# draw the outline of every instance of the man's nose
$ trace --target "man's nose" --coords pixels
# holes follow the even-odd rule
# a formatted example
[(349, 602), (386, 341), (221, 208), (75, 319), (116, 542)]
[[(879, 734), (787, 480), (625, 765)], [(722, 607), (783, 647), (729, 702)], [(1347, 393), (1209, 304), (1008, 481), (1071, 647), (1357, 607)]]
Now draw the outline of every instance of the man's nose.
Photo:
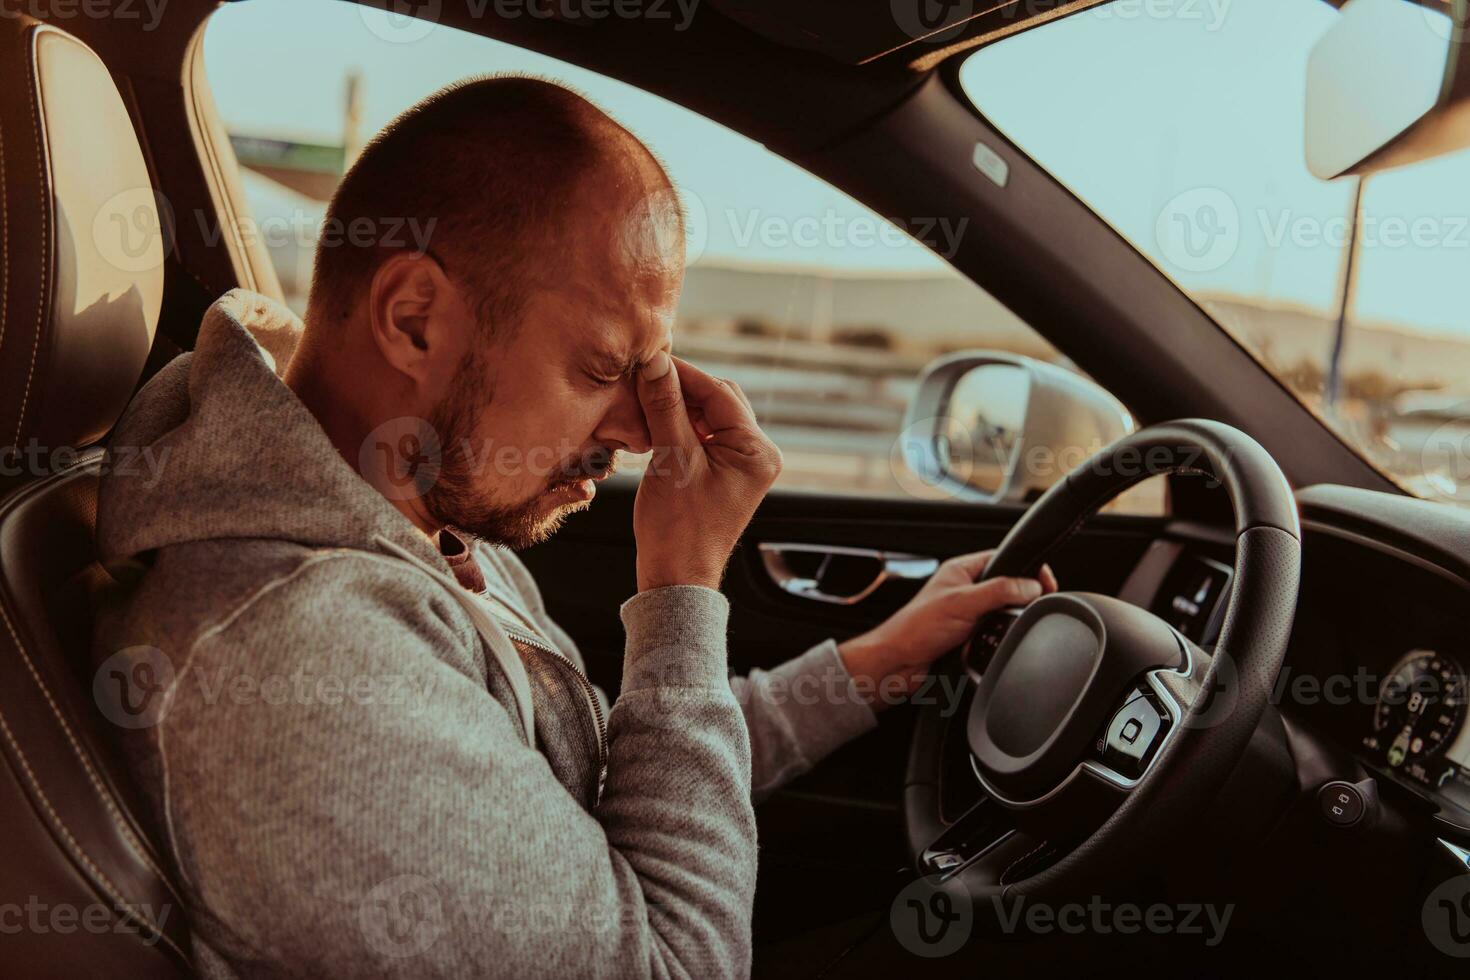
[(618, 396), (594, 435), (605, 445), (617, 444), (625, 451), (634, 455), (652, 450), (651, 439), (636, 388), (636, 378), (630, 378), (619, 386)]

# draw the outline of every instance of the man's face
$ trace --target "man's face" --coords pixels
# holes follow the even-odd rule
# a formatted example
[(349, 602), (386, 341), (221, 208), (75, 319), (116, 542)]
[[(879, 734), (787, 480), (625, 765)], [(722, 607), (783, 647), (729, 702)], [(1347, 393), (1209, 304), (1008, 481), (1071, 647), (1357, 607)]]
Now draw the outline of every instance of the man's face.
[(557, 529), (564, 517), (591, 504), (597, 481), (612, 473), (619, 452), (644, 453), (651, 448), (636, 386), (638, 368), (660, 350), (668, 350), (683, 273), (683, 239), (677, 232), (676, 200), (670, 192), (656, 192), (632, 207), (610, 208), (590, 221), (561, 259), (563, 285), (529, 296), (520, 322), (463, 362), (431, 422), (442, 443), (442, 463), (438, 478), (423, 498), (427, 509), (438, 522), (455, 526), (484, 539), (518, 548), (541, 541)]

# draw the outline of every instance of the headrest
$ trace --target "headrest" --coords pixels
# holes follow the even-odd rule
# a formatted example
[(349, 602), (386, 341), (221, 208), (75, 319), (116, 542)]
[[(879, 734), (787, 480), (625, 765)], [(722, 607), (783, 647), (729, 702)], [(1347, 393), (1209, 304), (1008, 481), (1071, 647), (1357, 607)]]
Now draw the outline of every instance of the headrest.
[(163, 290), (163, 240), (150, 178), (129, 115), (105, 65), (87, 46), (63, 31), (14, 13), (0, 18), (0, 453), (82, 448), (105, 436), (125, 407), (145, 364), (157, 325)]

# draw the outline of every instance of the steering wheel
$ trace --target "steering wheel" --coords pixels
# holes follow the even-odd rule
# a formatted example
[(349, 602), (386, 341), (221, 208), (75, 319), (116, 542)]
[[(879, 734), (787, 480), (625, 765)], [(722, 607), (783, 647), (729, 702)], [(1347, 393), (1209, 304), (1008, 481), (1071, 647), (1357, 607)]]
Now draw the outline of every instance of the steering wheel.
[(1209, 420), (1183, 420), (1142, 429), (1095, 455), (1042, 495), (1002, 540), (983, 577), (1032, 575), (1101, 506), (1148, 476), (1192, 472), (1220, 481), (1234, 506), (1236, 553), (1227, 609), (1216, 649), (1208, 654), (1161, 619), (1119, 599), (1090, 593), (1060, 592), (1039, 598), (1023, 611), (994, 614), (981, 623), (963, 655), (942, 669), (962, 684), (930, 687), (970, 692), (960, 699), (921, 701), (908, 764), (904, 806), (909, 849), (917, 872), (982, 901), (1081, 895), (1126, 877), (1144, 851), (1180, 842), (1188, 823), (1241, 759), (1263, 712), (1284, 659), (1299, 592), (1300, 532), (1294, 496), (1278, 465), (1255, 440), (1233, 427)]

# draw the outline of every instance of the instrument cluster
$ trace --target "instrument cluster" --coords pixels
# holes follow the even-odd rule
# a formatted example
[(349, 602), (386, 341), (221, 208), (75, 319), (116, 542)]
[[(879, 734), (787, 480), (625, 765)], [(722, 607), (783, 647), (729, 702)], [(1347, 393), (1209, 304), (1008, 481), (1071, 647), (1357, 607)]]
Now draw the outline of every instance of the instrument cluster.
[(1379, 684), (1371, 719), (1371, 730), (1362, 736), (1361, 747), (1371, 761), (1400, 778), (1442, 795), (1462, 806), (1470, 806), (1470, 728), (1466, 727), (1467, 697), (1467, 676), (1459, 658), (1430, 649), (1413, 649), (1402, 656)]

